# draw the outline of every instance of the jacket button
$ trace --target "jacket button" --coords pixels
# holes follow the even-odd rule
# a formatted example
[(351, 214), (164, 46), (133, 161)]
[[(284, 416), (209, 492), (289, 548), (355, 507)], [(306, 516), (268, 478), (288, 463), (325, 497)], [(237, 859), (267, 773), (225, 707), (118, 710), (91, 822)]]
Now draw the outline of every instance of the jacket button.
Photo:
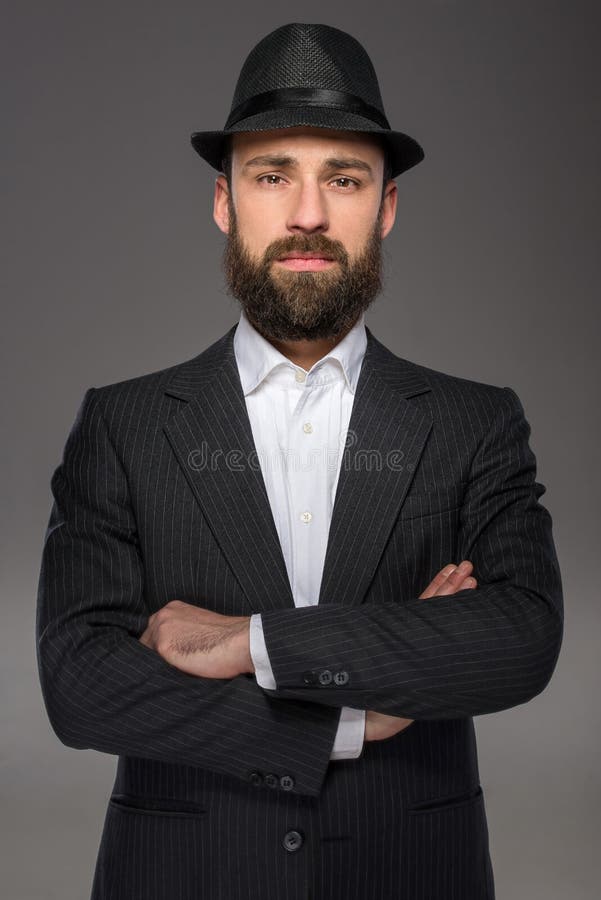
[(285, 775), (280, 778), (280, 785), (282, 789), (287, 791), (292, 790), (295, 784), (295, 781), (293, 777), (289, 775)]
[(248, 777), (248, 780), (255, 786), (259, 786), (263, 784), (263, 778), (260, 772), (251, 772)]
[(265, 783), (268, 787), (273, 788), (277, 787), (279, 783), (278, 779), (273, 773), (269, 773), (265, 775)]
[(303, 837), (297, 830), (292, 830), (287, 832), (283, 840), (283, 845), (287, 851), (292, 852), (297, 851), (303, 845)]
[(324, 670), (319, 673), (319, 680), (320, 684), (325, 685), (329, 685), (332, 681), (332, 674), (330, 670)]
[(318, 679), (316, 672), (311, 671), (304, 672), (302, 677), (304, 683), (309, 685), (316, 684)]
[(343, 685), (349, 682), (349, 674), (346, 670), (342, 670), (334, 674), (334, 680), (337, 685)]

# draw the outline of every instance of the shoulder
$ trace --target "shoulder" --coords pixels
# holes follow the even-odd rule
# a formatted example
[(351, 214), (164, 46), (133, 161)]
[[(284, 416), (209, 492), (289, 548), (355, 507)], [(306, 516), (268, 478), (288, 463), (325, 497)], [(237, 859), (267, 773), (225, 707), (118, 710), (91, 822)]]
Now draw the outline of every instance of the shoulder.
[(170, 407), (175, 402), (174, 398), (189, 399), (202, 385), (219, 371), (225, 359), (230, 353), (235, 326), (225, 334), (198, 354), (179, 363), (126, 379), (104, 384), (88, 390), (104, 410), (134, 408), (147, 410), (157, 405)]
[(373, 362), (379, 377), (402, 393), (404, 397), (409, 398), (434, 414), (436, 418), (458, 417), (462, 419), (473, 418), (487, 421), (501, 412), (516, 409), (523, 412), (521, 402), (513, 387), (460, 376), (443, 370), (421, 364), (396, 354), (377, 339), (368, 329), (369, 340)]

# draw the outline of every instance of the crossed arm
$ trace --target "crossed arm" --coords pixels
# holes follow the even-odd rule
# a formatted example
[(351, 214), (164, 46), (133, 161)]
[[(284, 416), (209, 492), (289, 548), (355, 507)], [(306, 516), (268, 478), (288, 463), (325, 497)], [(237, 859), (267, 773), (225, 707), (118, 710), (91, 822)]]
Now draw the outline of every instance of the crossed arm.
[[(208, 678), (231, 678), (245, 674), (255, 674), (250, 650), (249, 629), (250, 617), (227, 616), (177, 600), (173, 600), (149, 617), (147, 627), (139, 638), (140, 642), (158, 653), (167, 663), (193, 676)], [(470, 561), (464, 559), (459, 566), (450, 564), (441, 569), (418, 599), (450, 595), (462, 589), (472, 589), (478, 584), (472, 574), (473, 567)], [(366, 741), (387, 739), (408, 726), (414, 720), (367, 710), (364, 737)]]
[[(325, 603), (306, 608), (269, 610), (261, 615), (263, 633), (277, 688), (266, 693), (281, 699), (304, 699), (335, 707), (348, 706), (403, 718), (438, 719), (487, 714), (526, 702), (544, 689), (554, 670), (562, 640), (563, 606), (561, 579), (551, 531), (551, 515), (538, 501), (545, 488), (535, 480), (537, 462), (529, 445), (530, 428), (518, 396), (508, 387), (495, 393), (496, 412), (481, 435), (471, 461), (459, 519), (457, 555), (473, 565), (481, 587), (456, 585), (452, 604), (444, 593), (433, 592), (430, 603), (421, 602), (423, 598), (396, 598), (352, 607)], [(323, 667), (323, 660), (338, 660), (352, 674), (348, 682), (330, 689), (303, 676)], [(248, 650), (244, 628), (240, 635), (240, 665), (248, 666)]]
[[(163, 640), (181, 611), (174, 600), (149, 618), (144, 596), (144, 568), (127, 474), (110, 438), (103, 410), (108, 390), (87, 390), (51, 484), (54, 500), (44, 544), (37, 608), (38, 666), (46, 708), (55, 733), (69, 746), (202, 767), (247, 780), (250, 771), (295, 772), (295, 793), (319, 795), (343, 705), (397, 718), (439, 719), (488, 713), (524, 702), (543, 689), (554, 668), (562, 637), (562, 594), (549, 514), (537, 501), (544, 488), (535, 482), (535, 459), (528, 445), (529, 428), (518, 398), (506, 388), (498, 397), (499, 411), (475, 453), (461, 515), (456, 556), (472, 563), (480, 585), (453, 585), (430, 596), (344, 607), (332, 605), (266, 611), (261, 620), (278, 691), (263, 690), (249, 673), (248, 617), (222, 617), (194, 607), (193, 615), (203, 617), (204, 651), (180, 654), (182, 658), (209, 661), (209, 675), (194, 675), (174, 665), (170, 640)], [(342, 648), (351, 654), (352, 682), (334, 690), (298, 683), (302, 672), (339, 657)], [(227, 676), (217, 674), (225, 656)]]

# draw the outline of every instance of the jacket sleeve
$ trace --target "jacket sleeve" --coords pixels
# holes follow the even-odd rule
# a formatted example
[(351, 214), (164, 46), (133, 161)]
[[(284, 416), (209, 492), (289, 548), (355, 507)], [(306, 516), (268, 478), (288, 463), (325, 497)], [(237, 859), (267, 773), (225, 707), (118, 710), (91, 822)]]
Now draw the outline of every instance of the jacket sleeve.
[(256, 773), (288, 776), (281, 789), (317, 796), (326, 772), (341, 711), (302, 698), (287, 700), (268, 696), (249, 673), (229, 680), (202, 678), (183, 673), (137, 639), (145, 629), (149, 613), (144, 599), (144, 570), (125, 472), (110, 441), (95, 387), (85, 393), (65, 446), (62, 461), (52, 476), (51, 485), (54, 500), (45, 536), (39, 581), (36, 625), (38, 667), (45, 705), (52, 726), (59, 739), (68, 746), (197, 766), (256, 783)]
[[(330, 757), (332, 760), (353, 758), (358, 758), (363, 750), (365, 733), (366, 711), (342, 707), (336, 734)], [(261, 623), (261, 613), (251, 615), (250, 622), (250, 653), (255, 671), (255, 677), (259, 686), (271, 689), (276, 687), (264, 640)]]
[[(475, 450), (460, 516), (456, 561), (471, 559), (479, 587), (423, 600), (413, 596), (351, 606), (327, 604), (292, 610), (272, 610), (261, 613), (263, 632), (276, 683), (272, 696), (312, 699), (325, 704), (369, 709), (415, 719), (443, 719), (493, 713), (528, 701), (544, 689), (551, 678), (561, 646), (563, 630), (563, 604), (561, 578), (553, 540), (551, 515), (538, 501), (546, 488), (535, 480), (537, 462), (529, 445), (530, 428), (520, 400), (511, 388), (499, 390), (499, 408), (494, 422)], [(330, 674), (343, 669), (350, 677), (338, 685)]]

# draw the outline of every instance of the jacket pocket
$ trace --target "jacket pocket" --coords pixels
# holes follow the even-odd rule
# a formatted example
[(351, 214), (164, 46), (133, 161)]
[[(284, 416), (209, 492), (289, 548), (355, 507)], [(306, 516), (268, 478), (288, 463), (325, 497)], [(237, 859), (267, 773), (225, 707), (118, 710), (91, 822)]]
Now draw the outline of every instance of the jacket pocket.
[(458, 482), (452, 485), (436, 487), (431, 490), (414, 493), (409, 493), (402, 504), (400, 510), (400, 518), (412, 518), (428, 516), (450, 511), (460, 508), (467, 485), (467, 482)]
[(400, 849), (406, 862), (404, 896), (432, 900), (459, 898), (463, 900), (495, 900), (494, 881), (488, 845), (488, 832), (482, 788), (479, 784), (466, 790), (449, 795), (415, 801), (408, 808)]
[(453, 809), (474, 803), (482, 798), (483, 792), (481, 785), (477, 786), (466, 791), (445, 797), (419, 801), (408, 805), (407, 810), (410, 814), (434, 813)]
[(113, 794), (109, 800), (109, 807), (114, 810), (130, 814), (188, 818), (195, 818), (206, 815), (207, 809), (196, 802), (179, 799), (148, 797), (144, 797), (128, 794)]
[(109, 800), (104, 830), (97, 862), (93, 897), (104, 900), (169, 900), (177, 895), (178, 900), (195, 900), (206, 897), (216, 898), (221, 895), (214, 889), (212, 868), (204, 863), (210, 858), (211, 820), (201, 804), (179, 799), (113, 793)]

